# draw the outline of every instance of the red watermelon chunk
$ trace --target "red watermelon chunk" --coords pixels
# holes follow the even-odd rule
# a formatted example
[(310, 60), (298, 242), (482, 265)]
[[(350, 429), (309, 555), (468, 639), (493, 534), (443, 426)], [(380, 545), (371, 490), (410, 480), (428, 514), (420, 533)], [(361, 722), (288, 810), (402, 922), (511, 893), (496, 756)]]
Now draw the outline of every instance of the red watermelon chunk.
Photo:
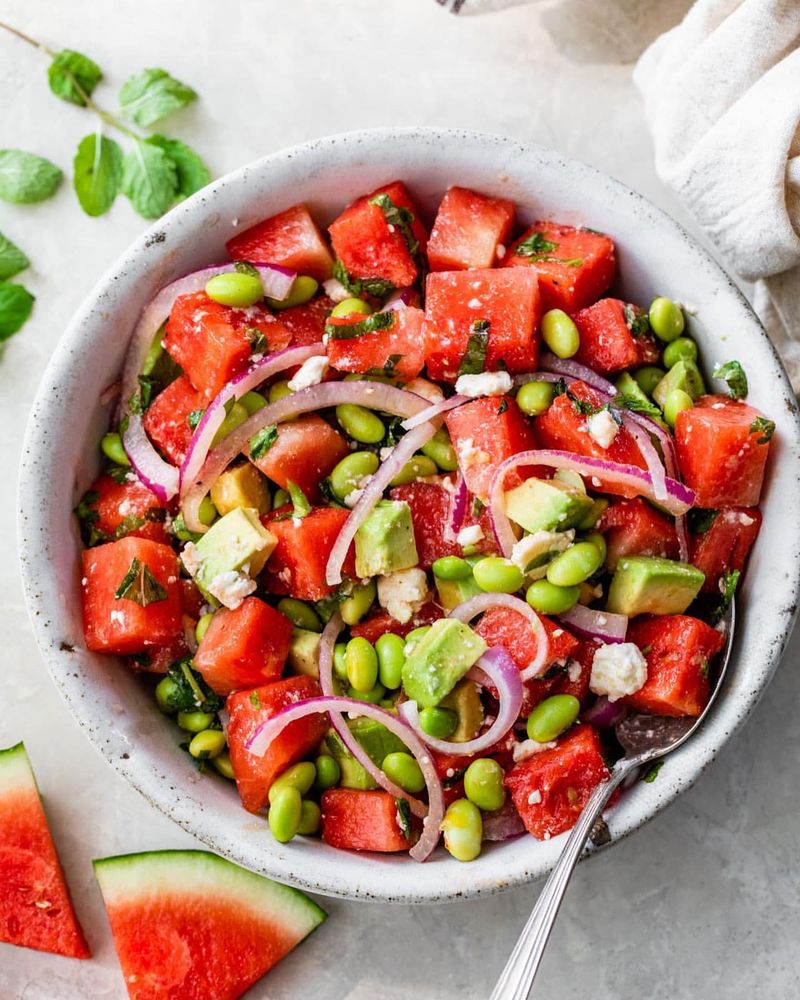
[(315, 414), (310, 414), (279, 425), (276, 440), (262, 456), (255, 460), (251, 459), (259, 470), (283, 489), (287, 489), (289, 481), (294, 482), (312, 502), (320, 497), (319, 483), (349, 451), (345, 438), (323, 419)]
[(82, 517), (84, 528), (90, 533), (92, 542), (114, 540), (123, 537), (131, 536), (149, 539), (158, 542), (168, 542), (168, 536), (165, 529), (165, 510), (160, 500), (132, 474), (130, 479), (126, 478), (121, 484), (109, 475), (101, 475), (92, 484), (81, 502), (85, 510)]
[(698, 619), (684, 615), (670, 615), (634, 620), (628, 628), (627, 641), (638, 645), (647, 659), (647, 681), (640, 690), (622, 700), (637, 711), (663, 716), (678, 717), (700, 715), (708, 701), (710, 691), (709, 664), (726, 642), (722, 633)]
[(609, 776), (597, 732), (589, 725), (578, 725), (561, 738), (556, 747), (537, 753), (516, 765), (506, 774), (505, 783), (528, 832), (537, 839), (547, 840), (571, 828), (576, 822), (594, 789)]
[(236, 610), (220, 609), (215, 613), (194, 657), (194, 666), (203, 676), (206, 682), (216, 694), (225, 696), (234, 691), (278, 680), (282, 673), (288, 654), (293, 624), (282, 614), (257, 597), (247, 597)]
[(20, 743), (0, 752), (0, 942), (79, 959), (90, 958), (90, 952), (82, 930), (75, 915), (24, 744)]
[(255, 264), (276, 264), (312, 277), (321, 282), (331, 277), (333, 261), (329, 248), (305, 205), (298, 204), (247, 229), (227, 242), (226, 247), (232, 259), (245, 261)]
[(451, 187), (444, 196), (437, 212), (427, 249), (429, 266), (432, 271), (452, 271), (466, 269), (485, 269), (495, 266), (507, 240), (514, 222), (515, 210), (513, 202), (504, 199), (492, 198), (466, 188)]
[(597, 530), (605, 535), (607, 547), (606, 568), (612, 572), (622, 557), (633, 555), (657, 556), (672, 559), (678, 559), (678, 541), (674, 521), (657, 511), (640, 497), (613, 503), (603, 513), (597, 525)]
[(691, 538), (691, 562), (706, 575), (702, 590), (708, 592), (718, 592), (721, 579), (728, 572), (743, 570), (750, 550), (758, 535), (763, 517), (757, 508), (736, 507), (720, 510), (707, 531)]
[(696, 505), (705, 508), (738, 506), (753, 507), (759, 502), (774, 424), (766, 420), (759, 411), (745, 403), (724, 396), (706, 395), (697, 400), (694, 407), (678, 414), (675, 429), (675, 440), (680, 467), (685, 483), (696, 492)]
[(370, 612), (361, 622), (349, 629), (352, 637), (364, 637), (373, 645), (380, 636), (386, 633), (391, 633), (403, 637), (416, 628), (429, 625), (443, 617), (443, 609), (432, 601), (427, 601), (409, 622), (401, 623), (386, 611), (381, 609)]
[(100, 887), (129, 998), (139, 1000), (236, 1000), (326, 919), (326, 913), (303, 893), (260, 876), (213, 854), (194, 850), (165, 850), (95, 860), (94, 869)]
[(194, 387), (186, 375), (182, 375), (167, 386), (155, 399), (144, 414), (143, 423), (150, 440), (173, 465), (180, 466), (185, 458), (194, 432), (189, 423), (190, 414), (205, 410), (209, 400)]
[(392, 319), (392, 324), (387, 328), (355, 337), (346, 337), (347, 327), (363, 321), (365, 317), (361, 313), (329, 319), (327, 350), (328, 357), (332, 366), (341, 372), (374, 373), (383, 373), (408, 381), (419, 374), (424, 364), (424, 347), (422, 333), (424, 313), (418, 308), (406, 307), (388, 312)]
[(426, 282), (425, 351), (428, 374), (432, 379), (455, 382), (468, 349), (485, 326), (486, 342), (482, 370), (495, 371), (504, 368), (513, 374), (536, 371), (539, 346), (538, 329), (541, 311), (536, 274), (530, 270), (485, 270), (437, 272), (429, 274)]
[[(268, 561), (262, 576), (263, 585), (272, 593), (289, 594), (296, 598), (314, 601), (320, 600), (336, 589), (326, 583), (325, 575), (327, 563), (333, 546), (350, 512), (340, 508), (318, 507), (296, 524), (289, 515), (292, 509), (287, 506), (262, 516), (262, 522), (277, 539), (277, 544)], [(355, 552), (352, 544), (343, 566), (343, 574), (355, 580)]]
[[(85, 550), (82, 555), (83, 566), (82, 595), (84, 630), (86, 645), (91, 651), (122, 654), (143, 652), (150, 648), (164, 645), (183, 634), (179, 569), (176, 553), (167, 545), (131, 536), (117, 541)], [(128, 592), (130, 596), (115, 597), (116, 593), (134, 567), (134, 561), (138, 563), (138, 575)]]
[(280, 311), (280, 322), (289, 332), (291, 336), (291, 346), (305, 346), (322, 342), (326, 320), (335, 303), (324, 295), (305, 304)]
[(287, 678), (249, 690), (236, 692), (227, 698), (226, 705), (230, 718), (227, 736), (230, 758), (243, 806), (248, 812), (257, 813), (266, 805), (271, 784), (286, 768), (309, 755), (324, 737), (328, 727), (327, 715), (317, 714), (296, 720), (285, 727), (269, 746), (263, 756), (252, 755), (244, 746), (260, 724), (297, 702), (320, 696), (321, 690), (317, 681), (308, 675)]
[[(538, 652), (538, 642), (530, 624), (520, 613), (512, 609), (497, 607), (486, 612), (475, 627), (475, 631), (482, 636), (489, 646), (501, 646), (507, 651), (521, 671), (534, 661)], [(545, 616), (539, 616), (547, 634), (549, 650), (545, 669), (556, 664), (562, 664), (571, 657), (579, 645), (579, 640), (562, 626)]]
[(538, 274), (543, 310), (559, 308), (571, 314), (598, 299), (611, 286), (615, 273), (615, 250), (613, 241), (603, 234), (550, 221), (536, 221), (513, 246), (503, 261), (505, 266), (531, 267)]
[(322, 818), (322, 836), (326, 843), (333, 847), (354, 851), (394, 852), (406, 850), (411, 846), (408, 838), (398, 823), (398, 808), (396, 799), (385, 791), (377, 790), (372, 791), (341, 788), (332, 788), (324, 792), (321, 799)]
[(649, 324), (639, 308), (618, 299), (604, 298), (577, 312), (572, 316), (580, 335), (580, 346), (574, 360), (604, 374), (614, 373), (638, 365), (656, 363), (661, 352), (649, 331)]

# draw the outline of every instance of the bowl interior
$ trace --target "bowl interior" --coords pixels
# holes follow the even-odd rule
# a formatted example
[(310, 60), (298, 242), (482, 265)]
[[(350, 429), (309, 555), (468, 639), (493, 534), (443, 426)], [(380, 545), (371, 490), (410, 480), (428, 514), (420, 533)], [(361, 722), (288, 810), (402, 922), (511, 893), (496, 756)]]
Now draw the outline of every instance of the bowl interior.
[(242, 811), (234, 787), (215, 775), (199, 778), (191, 759), (179, 748), (173, 722), (159, 715), (147, 686), (112, 658), (91, 654), (82, 647), (79, 589), (79, 540), (71, 510), (96, 473), (95, 447), (108, 419), (98, 394), (118, 376), (132, 327), (142, 306), (166, 283), (202, 265), (225, 259), (224, 243), (233, 233), (296, 202), (307, 201), (320, 222), (328, 223), (348, 200), (399, 176), (409, 184), (430, 222), (441, 193), (455, 183), (516, 201), (522, 222), (547, 216), (607, 231), (618, 244), (618, 293), (643, 304), (659, 293), (670, 296), (694, 311), (689, 324), (708, 365), (737, 357), (747, 366), (751, 402), (776, 421), (777, 431), (763, 507), (765, 519), (739, 603), (739, 626), (725, 693), (700, 733), (666, 763), (655, 783), (634, 786), (608, 817), (613, 842), (640, 826), (688, 787), (751, 710), (775, 668), (793, 623), (800, 570), (800, 492), (797, 488), (800, 442), (794, 397), (776, 355), (749, 306), (723, 272), (680, 227), (643, 198), (609, 178), (553, 152), (486, 135), (440, 130), (388, 129), (332, 137), (274, 154), (218, 181), (161, 219), (107, 272), (64, 334), (41, 384), (27, 432), (21, 471), (19, 529), (23, 575), (29, 608), (41, 651), (73, 714), (105, 757), (152, 803), (216, 851), (256, 871), (325, 894), (403, 902), (433, 902), (495, 892), (534, 879), (549, 870), (561, 847), (561, 837), (543, 844), (526, 837), (488, 848), (477, 862), (464, 866), (440, 851), (424, 866), (399, 856), (361, 856), (331, 849), (319, 841), (301, 840), (284, 847), (272, 841), (263, 821)]

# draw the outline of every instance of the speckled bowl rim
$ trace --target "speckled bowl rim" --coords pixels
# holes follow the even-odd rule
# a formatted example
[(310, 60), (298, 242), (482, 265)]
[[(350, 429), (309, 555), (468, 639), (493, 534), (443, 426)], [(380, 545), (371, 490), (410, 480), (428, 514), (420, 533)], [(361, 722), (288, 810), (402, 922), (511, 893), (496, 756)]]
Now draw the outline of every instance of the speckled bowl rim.
[[(215, 851), (251, 869), (312, 891), (339, 897), (403, 903), (433, 903), (487, 895), (535, 880), (552, 868), (563, 837), (542, 844), (527, 837), (489, 848), (473, 865), (461, 865), (440, 851), (422, 867), (406, 858), (340, 853), (318, 842), (303, 840), (288, 846), (273, 844), (260, 821), (243, 813), (233, 792), (221, 782), (196, 781), (187, 755), (173, 749), (174, 735), (150, 703), (139, 713), (135, 683), (117, 664), (82, 649), (76, 607), (78, 540), (69, 514), (74, 496), (91, 475), (77, 450), (71, 463), (52, 458), (96, 438), (103, 416), (93, 398), (106, 384), (85, 372), (88, 351), (120, 359), (127, 332), (108, 343), (105, 334), (117, 315), (121, 331), (130, 329), (137, 311), (161, 285), (176, 275), (174, 260), (193, 255), (203, 263), (205, 247), (187, 251), (187, 241), (198, 240), (199, 218), (210, 232), (233, 213), (219, 205), (240, 199), (244, 226), (267, 214), (252, 198), (278, 198), (280, 208), (306, 197), (302, 184), (326, 183), (328, 170), (351, 177), (341, 200), (390, 179), (428, 170), (440, 175), (425, 196), (452, 183), (469, 184), (525, 202), (543, 194), (544, 205), (590, 211), (604, 223), (604, 205), (630, 216), (631, 233), (641, 224), (654, 234), (655, 257), (668, 245), (684, 264), (682, 280), (703, 284), (710, 314), (738, 331), (727, 335), (744, 355), (754, 395), (778, 422), (777, 447), (770, 474), (765, 508), (781, 509), (783, 531), (767, 516), (745, 586), (732, 670), (725, 693), (696, 737), (666, 763), (656, 783), (636, 785), (608, 816), (612, 845), (640, 827), (691, 785), (750, 714), (774, 672), (793, 627), (800, 580), (800, 502), (796, 488), (800, 466), (800, 429), (794, 397), (780, 360), (743, 295), (710, 256), (681, 227), (642, 196), (596, 170), (544, 148), (493, 135), (449, 129), (387, 128), (335, 135), (276, 152), (221, 178), (155, 223), (102, 277), (59, 341), (40, 386), (26, 430), (20, 474), (18, 532), (24, 592), (39, 649), (72, 714), (107, 761), (153, 805)], [(677, 297), (680, 280), (661, 280), (658, 291)], [(630, 286), (642, 285), (635, 260), (628, 259)], [(717, 338), (699, 328), (699, 340), (717, 346)], [(297, 198), (286, 190), (289, 182), (302, 192)], [(453, 170), (445, 181), (444, 157)], [(368, 179), (383, 165), (381, 179)], [(540, 189), (537, 170), (547, 179)], [(220, 232), (207, 237), (219, 244)]]

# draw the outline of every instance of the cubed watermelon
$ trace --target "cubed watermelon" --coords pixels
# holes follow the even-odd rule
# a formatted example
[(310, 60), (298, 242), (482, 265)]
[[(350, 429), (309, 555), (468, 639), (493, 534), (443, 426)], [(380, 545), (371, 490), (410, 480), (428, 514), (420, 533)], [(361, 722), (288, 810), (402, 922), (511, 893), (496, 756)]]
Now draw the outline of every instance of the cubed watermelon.
[(543, 309), (559, 308), (571, 314), (595, 301), (609, 288), (615, 276), (615, 250), (613, 241), (603, 234), (550, 221), (536, 221), (513, 246), (504, 259), (504, 266), (532, 267), (538, 275)]
[(315, 413), (278, 425), (277, 438), (267, 451), (257, 459), (251, 459), (259, 470), (285, 490), (290, 481), (296, 484), (312, 502), (320, 497), (319, 484), (349, 451), (345, 438)]
[(505, 247), (514, 222), (515, 210), (513, 202), (503, 199), (490, 197), (466, 188), (450, 187), (441, 201), (431, 233), (427, 249), (429, 266), (432, 271), (448, 271), (492, 268), (505, 253)]
[(163, 391), (158, 394), (145, 413), (143, 420), (145, 429), (151, 441), (173, 465), (180, 466), (185, 459), (194, 431), (189, 422), (190, 415), (202, 413), (210, 401), (194, 387), (186, 375), (182, 375), (167, 386)]
[(597, 525), (597, 530), (605, 536), (607, 547), (606, 567), (612, 572), (621, 557), (633, 555), (657, 556), (671, 559), (678, 559), (678, 541), (674, 521), (657, 511), (640, 497), (613, 503), (603, 513)]
[[(326, 583), (326, 566), (333, 546), (350, 512), (341, 508), (317, 507), (297, 525), (291, 517), (291, 508), (284, 507), (262, 517), (262, 522), (277, 539), (277, 544), (267, 563), (262, 578), (265, 587), (274, 594), (290, 594), (295, 598), (314, 601), (322, 599), (335, 589)], [(355, 553), (352, 544), (343, 566), (343, 574), (355, 580)]]
[(321, 282), (331, 277), (333, 260), (329, 249), (305, 204), (298, 204), (247, 229), (227, 242), (226, 247), (232, 259), (246, 261), (255, 264), (276, 264), (312, 277)]
[(322, 820), (322, 836), (326, 843), (333, 847), (354, 851), (369, 851), (386, 853), (407, 850), (411, 845), (407, 834), (398, 822), (399, 812), (397, 801), (387, 792), (380, 790), (361, 790), (342, 788), (332, 788), (324, 792), (321, 799)]
[[(536, 657), (538, 652), (538, 642), (529, 622), (518, 612), (512, 609), (497, 607), (486, 612), (475, 627), (475, 631), (482, 636), (490, 647), (501, 646), (507, 651), (522, 672)], [(547, 634), (549, 649), (545, 668), (564, 663), (571, 657), (579, 645), (579, 641), (565, 628), (542, 614), (540, 618)]]
[(92, 545), (129, 536), (144, 538), (157, 542), (166, 543), (169, 539), (165, 527), (166, 512), (162, 503), (148, 488), (132, 475), (120, 482), (108, 475), (101, 475), (92, 484), (82, 499), (78, 512), (86, 543)]
[(248, 597), (235, 609), (221, 609), (216, 612), (198, 647), (194, 659), (194, 665), (214, 692), (225, 697), (234, 691), (278, 680), (281, 676), (288, 654), (292, 632), (292, 624), (289, 619), (257, 597)]
[(533, 270), (485, 270), (437, 272), (429, 274), (426, 282), (425, 337), (425, 354), (428, 373), (432, 379), (454, 382), (460, 374), (505, 369), (513, 374), (537, 370), (539, 343), (538, 329), (541, 311), (537, 278)]
[(614, 373), (638, 365), (655, 363), (659, 360), (660, 351), (649, 329), (648, 319), (637, 307), (616, 298), (604, 298), (574, 314), (573, 319), (580, 335), (580, 346), (574, 360), (604, 374)]
[(424, 364), (424, 346), (422, 332), (424, 313), (418, 308), (406, 307), (381, 314), (389, 317), (391, 325), (376, 331), (357, 336), (348, 336), (348, 328), (361, 323), (365, 317), (360, 314), (353, 314), (329, 320), (328, 330), (327, 355), (332, 366), (342, 372), (385, 374), (403, 380), (410, 380), (419, 374)]
[(443, 617), (443, 609), (432, 601), (427, 601), (408, 623), (401, 623), (386, 611), (382, 609), (373, 610), (360, 622), (350, 628), (351, 637), (363, 637), (373, 645), (380, 636), (386, 633), (391, 633), (403, 637), (416, 628), (431, 624)]
[(718, 592), (721, 579), (726, 573), (743, 570), (750, 550), (758, 535), (763, 517), (757, 508), (736, 507), (719, 510), (707, 531), (691, 537), (691, 562), (706, 575), (702, 590), (708, 592)]
[(759, 503), (770, 443), (775, 425), (751, 405), (722, 396), (706, 395), (697, 400), (695, 407), (679, 412), (675, 427), (675, 440), (680, 467), (685, 483), (696, 492), (696, 505), (705, 508), (740, 506), (751, 507)]
[(291, 346), (303, 346), (322, 342), (326, 320), (335, 303), (325, 296), (320, 296), (305, 304), (280, 311), (280, 322), (289, 332), (291, 336)]

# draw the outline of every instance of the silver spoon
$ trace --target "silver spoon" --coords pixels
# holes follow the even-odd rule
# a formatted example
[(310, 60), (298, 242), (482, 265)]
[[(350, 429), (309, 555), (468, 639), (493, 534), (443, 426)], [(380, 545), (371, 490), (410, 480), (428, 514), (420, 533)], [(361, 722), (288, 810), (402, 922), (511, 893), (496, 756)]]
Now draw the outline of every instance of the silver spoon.
[(669, 718), (640, 714), (629, 715), (615, 726), (616, 737), (626, 753), (615, 764), (608, 780), (597, 787), (589, 799), (541, 893), (489, 1000), (524, 1000), (528, 997), (573, 871), (584, 849), (586, 842), (611, 795), (627, 776), (643, 765), (665, 756), (685, 743), (699, 727), (707, 715), (721, 687), (730, 657), (735, 623), (735, 610), (733, 600), (724, 621), (727, 640), (716, 675), (716, 681), (706, 708), (698, 718)]

